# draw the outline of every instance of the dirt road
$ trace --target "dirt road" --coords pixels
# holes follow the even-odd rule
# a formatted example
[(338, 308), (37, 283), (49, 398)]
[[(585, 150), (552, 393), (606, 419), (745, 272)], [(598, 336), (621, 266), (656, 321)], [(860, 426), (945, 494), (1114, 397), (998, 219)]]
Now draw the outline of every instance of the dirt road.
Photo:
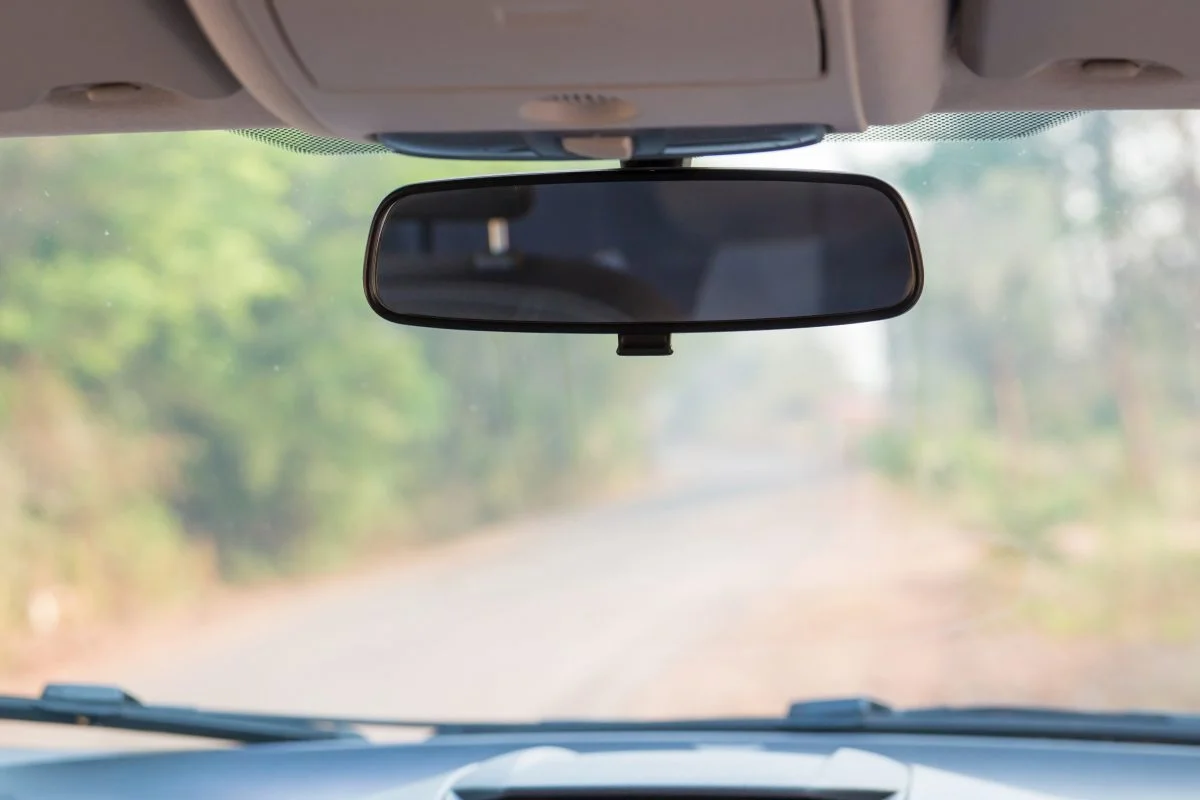
[[(794, 698), (870, 693), (904, 704), (970, 700), (1070, 702), (1091, 654), (1076, 647), (1020, 638), (1004, 627), (1010, 597), (978, 597), (971, 584), (983, 549), (973, 537), (906, 512), (876, 486), (798, 452), (685, 452), (667, 466), (668, 484), (639, 498), (514, 523), (322, 584), (292, 589), (110, 643), (107, 651), (45, 671), (40, 680), (85, 680), (120, 684), (147, 701), (281, 712), (460, 719), (781, 713)], [(82, 730), (0, 724), (0, 745), (113, 746), (113, 735)], [(1037, 656), (1014, 661), (1014, 651)]]
[[(1181, 692), (1165, 679), (1136, 680), (1139, 670), (1116, 668), (1112, 650), (1011, 625), (1017, 594), (978, 585), (983, 548), (977, 539), (911, 510), (879, 487), (802, 453), (759, 451), (682, 454), (668, 466), (669, 483), (638, 498), (514, 523), (319, 584), (283, 590), (110, 641), (96, 653), (46, 670), (35, 679), (118, 683), (147, 701), (280, 712), (461, 719), (781, 713), (794, 698), (870, 693), (901, 704), (948, 702), (1035, 702), (1089, 706), (1154, 705), (1161, 699), (1144, 688), (1161, 685), (1169, 701)], [(0, 745), (83, 747), (192, 745), (186, 740), (121, 736), (82, 729), (0, 723)], [(1160, 671), (1179, 685), (1196, 661), (1190, 650)], [(1134, 666), (1158, 663), (1139, 656)]]
[(416, 716), (501, 717), (615, 713), (655, 668), (678, 656), (721, 620), (737, 615), (749, 602), (781, 588), (801, 562), (823, 547), (837, 531), (836, 515), (804, 500), (823, 479), (796, 461), (758, 457), (640, 500), (515, 525), (464, 547), (296, 598), (253, 619), (197, 637), (141, 665), (120, 665), (122, 683), (148, 698), (233, 707)]
[(187, 630), (167, 631), (105, 657), (62, 666), (46, 678), (118, 682), (146, 700), (262, 710), (467, 718), (636, 713), (637, 698), (712, 634), (767, 597), (780, 594), (803, 566), (829, 547), (855, 516), (825, 493), (838, 482), (837, 475), (797, 455), (757, 453), (683, 454), (673, 463), (668, 487), (634, 500), (519, 523), (357, 577), (312, 588)]

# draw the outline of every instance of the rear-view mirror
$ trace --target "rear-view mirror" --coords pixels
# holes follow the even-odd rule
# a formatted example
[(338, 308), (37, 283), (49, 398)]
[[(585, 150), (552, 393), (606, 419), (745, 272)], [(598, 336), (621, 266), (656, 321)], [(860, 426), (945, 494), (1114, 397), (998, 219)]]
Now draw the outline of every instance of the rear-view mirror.
[(418, 184), (401, 189), (386, 197), (374, 219), (366, 258), (365, 287), (370, 305), (384, 318), (401, 324), (485, 330), (642, 334), (804, 327), (883, 319), (903, 313), (916, 302), (922, 283), (921, 259), (911, 221), (899, 194), (882, 181), (864, 176), (778, 171), (625, 168), (611, 171), (511, 176)]

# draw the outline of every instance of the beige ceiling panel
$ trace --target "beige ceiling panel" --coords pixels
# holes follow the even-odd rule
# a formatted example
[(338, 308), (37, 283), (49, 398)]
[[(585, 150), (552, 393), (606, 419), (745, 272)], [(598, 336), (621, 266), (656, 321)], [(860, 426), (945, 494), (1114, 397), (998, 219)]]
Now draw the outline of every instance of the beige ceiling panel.
[(1178, 77), (1200, 80), (1200, 49), (1197, 45), (1197, 33), (1200, 29), (1200, 3), (1195, 0), (965, 0), (961, 9), (960, 51), (963, 62), (981, 77), (1000, 79), (1032, 77), (1041, 72), (1077, 71), (1088, 62), (1129, 61), (1141, 69), (1137, 72), (1099, 64), (1097, 69), (1082, 70), (1098, 79), (1124, 79)]
[(362, 0), (188, 0), (199, 22), (242, 84), (276, 115), (301, 129), (359, 139), (390, 132), (451, 132), (573, 129), (575, 122), (557, 124), (521, 112), (553, 96), (583, 96), (627, 112), (588, 129), (824, 124), (839, 130), (857, 130), (874, 121), (909, 121), (930, 110), (940, 87), (940, 57), (947, 21), (947, 0), (441, 0), (435, 4)]
[(209, 44), (183, 3), (164, 0), (5, 0), (0, 5), (0, 111), (27, 108), (61, 92), (97, 84), (125, 83), (160, 89), (194, 99), (211, 100), (232, 96), (241, 88), (239, 84)]

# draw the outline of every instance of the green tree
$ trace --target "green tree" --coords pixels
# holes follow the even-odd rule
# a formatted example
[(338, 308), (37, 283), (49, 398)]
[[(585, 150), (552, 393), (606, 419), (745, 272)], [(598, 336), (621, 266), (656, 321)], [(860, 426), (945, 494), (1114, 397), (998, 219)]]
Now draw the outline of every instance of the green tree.
[[(634, 370), (618, 368), (609, 342), (567, 343), (553, 337), (468, 335), (397, 328), (374, 317), (361, 296), (362, 255), (368, 223), (380, 198), (397, 186), (419, 180), (505, 169), (505, 165), (429, 162), (392, 156), (315, 157), (289, 153), (224, 133), (6, 140), (0, 151), (0, 562), (41, 566), (0, 577), (7, 617), (16, 617), (33, 583), (87, 584), (95, 599), (120, 582), (132, 597), (158, 592), (165, 575), (202, 577), (209, 552), (226, 575), (322, 566), (428, 529), (451, 530), (552, 502), (634, 455), (632, 404), (642, 385)], [(132, 578), (127, 564), (141, 551), (161, 553)]]

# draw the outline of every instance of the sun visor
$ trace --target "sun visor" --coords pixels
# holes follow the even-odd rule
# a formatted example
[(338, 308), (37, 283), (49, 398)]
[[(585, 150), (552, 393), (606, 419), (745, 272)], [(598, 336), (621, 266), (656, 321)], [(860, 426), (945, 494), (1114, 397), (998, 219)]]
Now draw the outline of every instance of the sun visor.
[(439, 132), (676, 130), (696, 127), (818, 125), (841, 131), (862, 130), (866, 125), (907, 122), (931, 110), (938, 94), (947, 9), (945, 0), (516, 0), (444, 0), (423, 3), (352, 0), (188, 0), (197, 20), (238, 79), (262, 104), (291, 125), (319, 134), (373, 141), (378, 135)]
[(1175, 79), (1200, 79), (1200, 49), (1196, 45), (1196, 31), (1200, 23), (1200, 4), (1193, 0), (1140, 0), (1134, 3), (1091, 0), (963, 0), (960, 50), (963, 63), (979, 76), (996, 79), (1036, 78), (1057, 81), (1082, 78), (1100, 82), (1160, 81)]
[(111, 105), (136, 107), (140, 100), (154, 101), (173, 96), (183, 99), (216, 100), (236, 95), (240, 85), (209, 44), (184, 5), (149, 0), (120, 0), (116, 2), (91, 0), (6, 0), (3, 11), (6, 22), (0, 29), (0, 113), (24, 109), (45, 101), (84, 108)]

